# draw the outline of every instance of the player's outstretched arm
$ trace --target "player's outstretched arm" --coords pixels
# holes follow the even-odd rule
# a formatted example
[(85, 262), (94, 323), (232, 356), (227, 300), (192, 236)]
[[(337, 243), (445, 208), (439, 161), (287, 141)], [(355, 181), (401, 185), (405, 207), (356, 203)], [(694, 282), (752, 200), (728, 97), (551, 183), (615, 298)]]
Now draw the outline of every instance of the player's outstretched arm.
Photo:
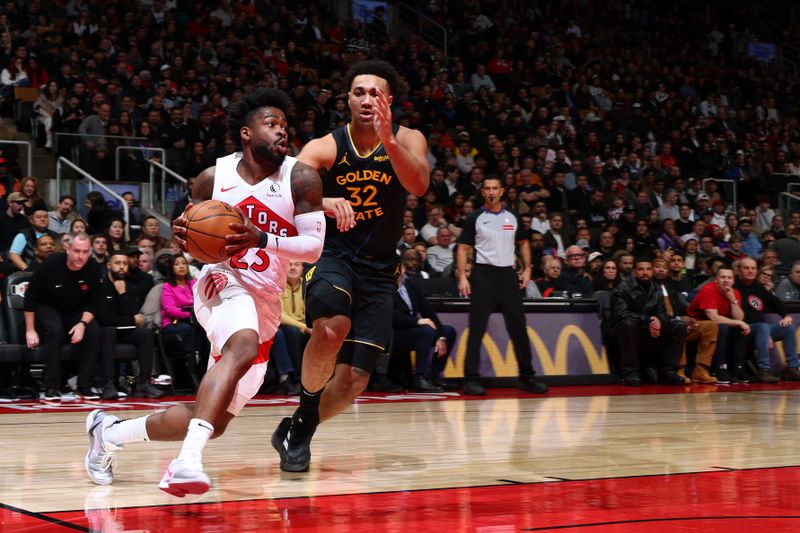
[[(304, 146), (301, 152), (298, 156), (298, 160), (321, 173), (329, 169), (334, 165), (337, 152), (336, 144), (333, 135), (329, 134), (321, 138), (312, 140)], [(322, 203), (325, 214), (335, 218), (340, 232), (345, 232), (355, 226), (355, 215), (351, 205), (345, 198), (337, 197), (323, 198)]]
[(191, 201), (187, 206), (182, 214), (172, 221), (172, 228), (173, 238), (182, 250), (186, 251), (186, 241), (185, 243), (186, 228), (188, 221), (186, 216), (195, 203), (199, 203), (212, 198), (215, 172), (215, 167), (213, 166), (204, 170), (198, 175), (193, 188)]

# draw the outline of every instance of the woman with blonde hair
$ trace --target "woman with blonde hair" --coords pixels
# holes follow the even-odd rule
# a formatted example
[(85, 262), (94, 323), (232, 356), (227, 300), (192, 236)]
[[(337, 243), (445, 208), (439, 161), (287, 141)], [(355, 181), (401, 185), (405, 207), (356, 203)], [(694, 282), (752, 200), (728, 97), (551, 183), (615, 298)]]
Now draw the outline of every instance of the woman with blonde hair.
[(28, 176), (22, 178), (19, 183), (19, 192), (25, 196), (24, 207), (24, 211), (26, 215), (30, 215), (35, 211), (41, 209), (47, 211), (49, 210), (45, 202), (38, 194), (38, 182), (35, 177)]

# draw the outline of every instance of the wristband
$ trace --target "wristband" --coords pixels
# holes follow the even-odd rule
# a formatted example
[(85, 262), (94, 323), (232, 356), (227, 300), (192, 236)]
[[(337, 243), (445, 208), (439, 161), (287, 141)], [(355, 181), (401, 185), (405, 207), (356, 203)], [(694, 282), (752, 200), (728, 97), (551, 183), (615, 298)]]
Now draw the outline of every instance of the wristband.
[(262, 249), (267, 247), (268, 241), (268, 233), (263, 231), (260, 231), (259, 238), (258, 247)]
[(88, 326), (88, 322), (84, 320), (80, 320), (79, 323), (84, 325), (85, 327)]

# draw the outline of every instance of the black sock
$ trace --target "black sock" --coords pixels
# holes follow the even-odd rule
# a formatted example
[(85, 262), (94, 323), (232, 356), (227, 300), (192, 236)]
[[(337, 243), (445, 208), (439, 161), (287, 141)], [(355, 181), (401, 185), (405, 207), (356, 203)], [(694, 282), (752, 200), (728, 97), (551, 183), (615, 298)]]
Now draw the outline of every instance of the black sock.
[(296, 411), (293, 418), (297, 419), (302, 418), (304, 423), (308, 423), (319, 424), (319, 405), (324, 388), (314, 393), (310, 393), (303, 386), (299, 396), (300, 402), (299, 406)]

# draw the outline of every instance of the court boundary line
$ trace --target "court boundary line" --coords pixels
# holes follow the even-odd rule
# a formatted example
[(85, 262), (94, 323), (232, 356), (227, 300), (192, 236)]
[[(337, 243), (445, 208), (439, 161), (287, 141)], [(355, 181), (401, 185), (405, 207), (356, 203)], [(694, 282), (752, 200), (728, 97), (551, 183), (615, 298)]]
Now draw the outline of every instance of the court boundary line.
[[(0, 503), (0, 507), (8, 511), (21, 514), (35, 519), (51, 523), (72, 529), (78, 531), (90, 533), (94, 530), (78, 525), (71, 522), (67, 522), (58, 518), (45, 514), (24, 509), (1, 502)], [(68, 511), (71, 512), (79, 512), (77, 511)]]
[(598, 527), (613, 525), (633, 524), (642, 523), (698, 521), (707, 520), (731, 520), (754, 519), (800, 519), (800, 515), (781, 515), (777, 516), (747, 515), (734, 515), (730, 516), (703, 516), (681, 517), (642, 519), (601, 522), (581, 524), (563, 525), (535, 528), (523, 528), (519, 531), (543, 531)]
[[(178, 502), (147, 505), (121, 506), (114, 507), (118, 510), (177, 507), (184, 507), (194, 505), (214, 505), (230, 503), (235, 503), (269, 501), (281, 501), (324, 498), (408, 493), (456, 490), (469, 490), (473, 489), (515, 487), (530, 485), (580, 483), (596, 481), (619, 480), (692, 475), (715, 474), (728, 474), (738, 472), (800, 468), (800, 464), (791, 465), (743, 468), (735, 469), (731, 468), (685, 472), (679, 472), (668, 474), (640, 474), (636, 475), (556, 480), (550, 477), (542, 481), (518, 481), (513, 484), (505, 483), (495, 483), (479, 485), (389, 490), (333, 494), (324, 494), (312, 496), (290, 496), (270, 498), (249, 498), (233, 500), (200, 502)], [(82, 509), (52, 511), (47, 514), (73, 513), (86, 511)]]
[[(512, 395), (490, 394), (482, 397), (466, 396), (459, 392), (449, 391), (442, 393), (432, 393), (428, 396), (412, 392), (393, 394), (388, 394), (365, 392), (356, 399), (354, 405), (364, 406), (386, 404), (429, 402), (506, 400), (511, 399), (585, 398), (609, 398), (631, 396), (655, 396), (681, 394), (740, 393), (781, 396), (788, 392), (797, 392), (793, 396), (800, 395), (800, 383), (783, 382), (776, 384), (753, 383), (719, 386), (696, 384), (710, 390), (695, 390), (694, 386), (674, 387), (651, 384), (646, 385), (635, 391), (622, 385), (565, 385), (564, 388), (600, 388), (599, 394), (570, 394), (571, 391), (560, 391), (561, 387), (551, 388), (547, 394), (536, 394), (518, 391), (513, 387), (496, 387), (497, 391), (515, 391)], [(18, 403), (14, 402), (0, 403), (0, 415), (47, 413), (61, 414), (66, 413), (87, 412), (99, 408), (112, 411), (117, 410), (130, 413), (142, 411), (163, 409), (176, 404), (185, 404), (194, 402), (194, 396), (175, 396), (163, 402), (143, 402), (138, 398), (130, 399), (138, 405), (134, 407), (124, 405), (130, 400), (121, 400), (118, 405), (114, 400), (106, 402), (63, 402), (64, 410), (30, 408), (17, 410), (12, 406), (21, 404), (33, 403), (46, 406), (42, 401), (28, 400)], [(286, 398), (270, 395), (259, 395), (254, 398), (256, 405), (245, 405), (252, 408), (271, 408), (294, 407), (298, 404), (294, 397)], [(283, 400), (276, 403), (263, 404), (257, 403), (265, 400), (270, 401)], [(615, 388), (615, 393), (609, 393), (606, 388)], [(759, 387), (752, 390), (751, 386)]]

